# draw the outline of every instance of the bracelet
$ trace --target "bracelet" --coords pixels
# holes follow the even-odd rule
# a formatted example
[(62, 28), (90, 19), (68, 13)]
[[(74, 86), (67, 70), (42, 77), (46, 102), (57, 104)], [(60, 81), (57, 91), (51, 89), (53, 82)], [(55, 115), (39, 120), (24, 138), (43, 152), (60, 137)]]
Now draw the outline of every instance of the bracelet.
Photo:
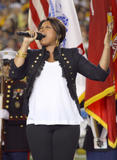
[(23, 53), (19, 50), (16, 55), (17, 57), (21, 57), (26, 58), (27, 54), (25, 53)]

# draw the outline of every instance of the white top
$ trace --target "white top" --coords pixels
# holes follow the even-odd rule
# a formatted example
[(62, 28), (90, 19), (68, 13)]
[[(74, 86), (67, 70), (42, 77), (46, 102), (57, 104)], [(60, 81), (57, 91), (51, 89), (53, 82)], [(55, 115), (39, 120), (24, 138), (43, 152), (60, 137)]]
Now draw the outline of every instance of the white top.
[(33, 88), (32, 93), (29, 99), (29, 113), (27, 121), (27, 124), (32, 124), (39, 125), (37, 124), (53, 125), (60, 124), (75, 125), (79, 125), (83, 120), (79, 113), (79, 112), (75, 103), (72, 99), (69, 92), (66, 79), (62, 77), (62, 69), (60, 66), (58, 61), (54, 62), (48, 62), (46, 61), (43, 69), (40, 76), (36, 78)]

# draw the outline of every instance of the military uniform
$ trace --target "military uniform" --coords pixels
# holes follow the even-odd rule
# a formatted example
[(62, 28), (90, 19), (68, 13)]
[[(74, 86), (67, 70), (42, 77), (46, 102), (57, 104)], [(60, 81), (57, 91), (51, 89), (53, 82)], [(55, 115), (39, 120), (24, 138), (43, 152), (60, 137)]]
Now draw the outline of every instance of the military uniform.
[(25, 132), (26, 122), (26, 117), (24, 117), (22, 112), (23, 102), (23, 96), (25, 87), (25, 83), (22, 81), (18, 81), (6, 80), (4, 84), (4, 94), (3, 103), (4, 109), (6, 109), (8, 110), (10, 115), (9, 120), (4, 120), (4, 132), (3, 130), (4, 136), (4, 143), (5, 143), (4, 147), (4, 151), (24, 151), (28, 151), (28, 146)]
[[(98, 130), (95, 131), (96, 134), (97, 132), (100, 137), (101, 135), (101, 133), (103, 138), (106, 136), (106, 138), (103, 144), (103, 140), (102, 142), (99, 138), (94, 138), (94, 134), (91, 127), (92, 127), (91, 124), (92, 126), (91, 120), (89, 115), (87, 118), (87, 114), (84, 112), (84, 108), (83, 111), (81, 108), (81, 114), (84, 119), (84, 121), (81, 126), (80, 130), (81, 134), (81, 137), (79, 139), (79, 143), (78, 148), (80, 148), (82, 149), (78, 151), (80, 152), (81, 150), (81, 154), (83, 154), (83, 150), (82, 150), (83, 148), (86, 152), (87, 158), (85, 159), (90, 160), (100, 160), (98, 159), (105, 160), (116, 160), (117, 158), (117, 147), (114, 149), (110, 147), (109, 148), (108, 142), (108, 138), (106, 135), (106, 132), (105, 134), (102, 134), (103, 127), (96, 121), (95, 122), (95, 127), (96, 125)], [(117, 100), (116, 102), (116, 111), (117, 109)], [(81, 103), (82, 107), (84, 106), (84, 103)], [(80, 154), (79, 152), (78, 154)]]
[(28, 146), (26, 134), (26, 117), (24, 116), (23, 115), (22, 109), (24, 105), (23, 101), (24, 97), (24, 91), (26, 86), (26, 82), (24, 80), (20, 80), (14, 81), (10, 79), (9, 78), (9, 68), (10, 60), (14, 58), (16, 54), (16, 51), (8, 50), (9, 51), (5, 50), (6, 51), (0, 51), (0, 54), (3, 61), (3, 67), (2, 71), (4, 76), (3, 89), (3, 109), (4, 111), (8, 111), (9, 115), (6, 120), (5, 116), (3, 119), (3, 131), (2, 142), (3, 140), (2, 147), (2, 152), (3, 150), (2, 159), (5, 160), (27, 160), (29, 151)]
[[(87, 129), (87, 131), (84, 144), (84, 148), (87, 152), (87, 160), (91, 160), (93, 159), (97, 160), (101, 159), (110, 160), (116, 160), (117, 156), (117, 148), (113, 149), (107, 144), (107, 148), (102, 148), (101, 145), (103, 145), (101, 141), (97, 141), (99, 148), (100, 149), (95, 149), (94, 146), (94, 137), (91, 129), (90, 126), (87, 126), (86, 131)], [(103, 127), (99, 124), (97, 123), (99, 133), (100, 135)]]

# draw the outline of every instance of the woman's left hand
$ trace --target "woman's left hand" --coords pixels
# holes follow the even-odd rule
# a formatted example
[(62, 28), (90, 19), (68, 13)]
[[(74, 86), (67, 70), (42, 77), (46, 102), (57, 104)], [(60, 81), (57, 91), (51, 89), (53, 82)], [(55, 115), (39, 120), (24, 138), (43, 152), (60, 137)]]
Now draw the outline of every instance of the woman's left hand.
[(107, 31), (105, 35), (104, 42), (104, 46), (110, 46), (111, 38), (112, 38), (112, 34), (114, 23), (112, 22), (110, 23), (109, 23), (107, 27)]

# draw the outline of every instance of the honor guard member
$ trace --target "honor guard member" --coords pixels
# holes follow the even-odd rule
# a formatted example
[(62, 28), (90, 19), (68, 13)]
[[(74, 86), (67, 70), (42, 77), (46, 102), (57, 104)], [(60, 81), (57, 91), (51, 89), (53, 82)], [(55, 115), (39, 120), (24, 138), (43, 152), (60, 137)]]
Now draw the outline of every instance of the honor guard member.
[[(117, 158), (117, 147), (113, 149), (114, 148), (109, 147), (108, 142), (108, 137), (106, 129), (101, 126), (97, 121), (94, 121), (91, 116), (90, 120), (91, 120), (89, 125), (87, 125), (86, 132), (87, 130), (86, 134), (83, 148), (86, 150), (87, 154), (87, 160), (94, 160), (92, 159), (97, 160), (101, 159), (104, 160), (116, 160)], [(96, 131), (94, 130), (93, 125), (96, 125), (95, 126)], [(92, 119), (94, 122), (94, 124), (92, 123)], [(98, 134), (95, 133), (98, 132)]]
[(3, 56), (3, 72), (4, 78), (3, 95), (3, 112), (5, 111), (7, 111), (7, 113), (5, 112), (6, 118), (4, 116), (1, 118), (4, 118), (3, 133), (3, 143), (4, 141), (3, 150), (2, 159), (5, 160), (27, 160), (28, 158), (28, 146), (27, 141), (25, 128), (26, 124), (26, 118), (27, 117), (23, 116), (22, 110), (23, 104), (23, 97), (25, 86), (26, 85), (25, 80), (20, 80), (14, 81), (10, 79), (9, 78), (9, 71), (10, 65), (9, 67), (10, 61), (10, 59), (14, 58), (16, 52), (10, 51), (12, 52), (1, 52), (1, 53)]
[[(83, 117), (84, 121), (81, 123), (80, 128), (80, 136), (78, 145), (78, 149), (76, 153), (79, 155), (77, 156), (81, 155), (80, 156), (88, 160), (116, 160), (117, 158), (117, 147), (113, 149), (114, 148), (109, 147), (108, 142), (108, 134), (106, 129), (100, 124), (87, 114), (84, 109), (84, 103), (82, 103), (81, 106), (82, 107), (81, 110), (81, 116)], [(117, 110), (117, 100), (116, 102), (116, 112)], [(116, 117), (116, 124), (117, 122), (117, 116)], [(85, 158), (85, 154), (86, 154), (86, 158)], [(115, 113), (117, 114), (117, 112)]]

